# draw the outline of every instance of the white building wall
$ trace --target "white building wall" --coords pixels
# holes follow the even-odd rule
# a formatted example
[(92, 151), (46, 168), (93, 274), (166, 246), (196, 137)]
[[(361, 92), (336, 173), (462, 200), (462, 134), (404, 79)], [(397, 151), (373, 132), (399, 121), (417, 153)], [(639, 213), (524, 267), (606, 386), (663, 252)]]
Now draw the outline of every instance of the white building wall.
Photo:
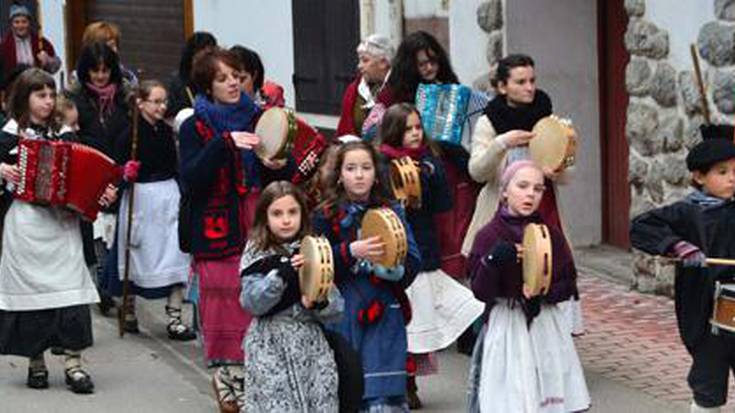
[(488, 36), (477, 24), (477, 8), (484, 0), (455, 0), (450, 3), (449, 18), (450, 59), (455, 72), (463, 84), (470, 85), (481, 75), (489, 71), (486, 55), (486, 51)]
[(284, 87), (288, 106), (294, 107), (295, 90), (292, 81), (294, 66), (292, 11), (290, 0), (193, 0), (194, 31), (209, 31), (216, 37), (220, 45), (227, 47), (237, 44), (241, 44), (258, 52), (263, 62), (267, 79), (274, 81)]
[(597, 244), (601, 242), (601, 172), (599, 134), (599, 92), (597, 41), (597, 15), (596, 2), (585, 0), (556, 0), (554, 7), (536, 0), (515, 0), (506, 2), (506, 41), (508, 53), (527, 53), (535, 59), (538, 86), (548, 92), (552, 98), (555, 113), (572, 119), (579, 136), (575, 170), (569, 185), (560, 186), (558, 200), (562, 204), (565, 222), (572, 243), (577, 246)]
[(655, 24), (659, 27), (667, 31), (669, 39), (669, 52), (668, 61), (678, 70), (690, 70), (693, 65), (690, 52), (690, 44), (696, 43), (700, 29), (705, 23), (715, 20), (714, 1), (692, 0), (673, 2), (669, 0), (645, 0), (645, 19)]
[[(45, 0), (40, 2), (41, 8), (40, 10), (43, 35), (51, 42), (54, 47), (55, 51), (62, 61), (62, 67), (56, 76), (57, 84), (59, 84), (62, 73), (65, 80), (69, 78), (66, 72), (67, 63), (66, 50), (66, 43), (64, 13), (65, 0)], [(76, 62), (71, 62), (72, 68)]]

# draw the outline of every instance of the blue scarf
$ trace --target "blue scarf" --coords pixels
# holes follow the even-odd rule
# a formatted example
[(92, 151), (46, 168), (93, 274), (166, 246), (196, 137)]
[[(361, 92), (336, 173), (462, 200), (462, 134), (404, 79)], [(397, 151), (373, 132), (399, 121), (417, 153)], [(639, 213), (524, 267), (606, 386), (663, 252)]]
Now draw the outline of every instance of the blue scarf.
[(689, 194), (685, 199), (686, 202), (706, 208), (714, 207), (719, 206), (723, 204), (728, 200), (713, 196), (703, 191), (698, 189)]
[(224, 104), (214, 103), (203, 95), (199, 94), (195, 97), (194, 108), (196, 115), (215, 131), (215, 136), (221, 136), (224, 132), (241, 131), (252, 131), (253, 127), (252, 123), (255, 116), (259, 113), (259, 109), (245, 93), (241, 93), (240, 101), (235, 104)]

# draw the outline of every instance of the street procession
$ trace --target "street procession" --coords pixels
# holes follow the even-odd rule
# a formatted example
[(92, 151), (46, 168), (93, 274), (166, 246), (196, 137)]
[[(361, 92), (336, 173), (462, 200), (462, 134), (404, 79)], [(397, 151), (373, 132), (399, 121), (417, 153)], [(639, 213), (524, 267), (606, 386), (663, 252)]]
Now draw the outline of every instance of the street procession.
[(732, 412), (730, 371), (735, 372), (735, 112), (735, 0), (686, 0), (675, 6), (664, 0), (567, 1), (507, 0), (128, 0), (0, 0), (0, 396), (0, 412), (409, 412), (558, 413), (569, 412)]

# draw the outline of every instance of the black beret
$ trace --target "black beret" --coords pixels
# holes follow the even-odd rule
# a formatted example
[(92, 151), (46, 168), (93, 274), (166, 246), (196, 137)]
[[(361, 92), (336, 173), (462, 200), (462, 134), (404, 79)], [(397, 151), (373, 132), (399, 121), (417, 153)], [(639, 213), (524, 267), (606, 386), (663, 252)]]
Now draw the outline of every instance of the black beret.
[(691, 171), (704, 171), (709, 170), (716, 163), (735, 158), (735, 143), (730, 139), (716, 139), (706, 139), (691, 149), (686, 158), (687, 168)]
[(704, 140), (716, 138), (732, 139), (735, 138), (735, 129), (732, 125), (722, 124), (704, 124), (700, 126), (700, 131)]

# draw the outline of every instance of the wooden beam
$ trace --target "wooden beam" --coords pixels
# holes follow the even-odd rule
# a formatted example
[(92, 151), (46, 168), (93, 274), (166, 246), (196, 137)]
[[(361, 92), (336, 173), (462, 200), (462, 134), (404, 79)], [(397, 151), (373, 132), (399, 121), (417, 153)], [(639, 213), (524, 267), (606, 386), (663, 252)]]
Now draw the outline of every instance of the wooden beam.
[(193, 0), (184, 0), (184, 42), (193, 34), (194, 30), (194, 21), (193, 4)]

